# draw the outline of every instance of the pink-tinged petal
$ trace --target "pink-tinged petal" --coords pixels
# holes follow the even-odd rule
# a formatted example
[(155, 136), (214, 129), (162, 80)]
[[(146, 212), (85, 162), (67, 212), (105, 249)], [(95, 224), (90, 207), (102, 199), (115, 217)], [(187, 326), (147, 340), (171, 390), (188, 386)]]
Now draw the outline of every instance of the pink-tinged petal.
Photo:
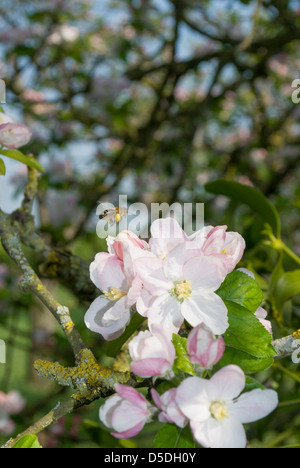
[(244, 253), (244, 251), (246, 247), (245, 241), (242, 236), (238, 233), (234, 232), (227, 232), (226, 237), (224, 248), (228, 253), (234, 260), (235, 264), (234, 266), (238, 264), (242, 257)]
[(211, 401), (210, 394), (212, 387), (210, 381), (197, 377), (191, 377), (184, 380), (177, 389), (176, 394), (176, 402), (179, 408), (184, 415), (191, 420), (202, 422), (210, 418), (211, 414), (209, 410)]
[(209, 233), (214, 229), (213, 226), (205, 226), (199, 230), (195, 233), (190, 236), (189, 235), (189, 240), (194, 242), (197, 244), (198, 248), (202, 249)]
[(256, 421), (265, 417), (273, 411), (277, 407), (278, 403), (278, 394), (273, 390), (269, 390), (255, 389), (251, 391), (243, 394), (236, 400), (232, 403), (228, 409), (230, 413), (242, 423), (250, 423)]
[(132, 245), (140, 250), (148, 250), (149, 247), (147, 243), (139, 238), (136, 234), (128, 230), (124, 230), (119, 233), (115, 239), (108, 235), (107, 241), (109, 252), (116, 254), (123, 261), (123, 246), (124, 242), (128, 242), (132, 244)]
[(140, 247), (136, 247), (131, 241), (124, 241), (122, 244), (123, 259), (123, 263), (124, 271), (126, 277), (129, 284), (131, 284), (135, 277), (136, 277), (137, 273), (135, 266), (135, 260), (141, 256), (143, 255), (146, 256), (146, 252), (142, 249)]
[(181, 312), (184, 318), (194, 327), (203, 322), (215, 335), (223, 335), (229, 326), (227, 308), (222, 300), (216, 293), (205, 291), (198, 294), (192, 294), (191, 298), (183, 302), (181, 306)]
[(161, 358), (144, 358), (146, 359), (136, 360), (131, 363), (131, 368), (132, 372), (140, 377), (145, 378), (156, 376), (162, 376), (171, 369), (170, 363), (168, 360)]
[(140, 411), (146, 411), (147, 407), (147, 402), (143, 396), (136, 390), (133, 388), (123, 384), (115, 384), (115, 389), (119, 396), (123, 397), (122, 398), (127, 400), (138, 407)]
[(147, 317), (148, 313), (152, 306), (154, 301), (156, 300), (156, 297), (150, 294), (147, 290), (143, 289), (142, 290), (140, 295), (137, 299), (136, 306), (137, 312), (141, 315), (145, 317)]
[(137, 426), (141, 423), (145, 424), (147, 420), (149, 415), (148, 410), (142, 410), (136, 405), (132, 403), (127, 400), (123, 400), (121, 404), (116, 408), (112, 415), (112, 429), (116, 432), (121, 433), (125, 431), (131, 430), (133, 428)]
[(266, 310), (261, 307), (259, 307), (255, 313), (255, 315), (259, 320), (260, 322), (272, 336), (273, 333), (272, 328), (272, 323), (269, 321), (264, 319), (267, 317), (268, 313)]
[(213, 390), (211, 394), (211, 401), (228, 401), (232, 400), (238, 396), (243, 390), (245, 386), (245, 377), (244, 373), (238, 366), (234, 365), (229, 365), (222, 368), (217, 373), (213, 375), (210, 381), (213, 385)]
[(86, 313), (84, 318), (86, 326), (91, 330), (102, 335), (105, 340), (113, 340), (119, 337), (124, 331), (130, 319), (131, 313), (126, 307), (126, 297), (123, 297), (119, 300), (115, 302), (111, 301), (103, 296), (99, 296), (90, 306)]
[(127, 307), (129, 307), (129, 308), (134, 305), (137, 301), (141, 294), (143, 289), (143, 285), (140, 277), (136, 276), (132, 282), (128, 291), (127, 296)]
[(101, 252), (96, 255), (95, 260), (91, 263), (90, 268), (90, 275), (91, 279), (98, 288), (102, 291), (109, 291), (112, 286), (123, 291), (127, 291), (128, 285), (125, 275), (124, 270), (123, 263), (117, 256), (109, 254), (105, 252)]
[(116, 408), (122, 401), (122, 399), (119, 395), (115, 394), (106, 399), (105, 403), (100, 407), (99, 413), (99, 417), (105, 426), (110, 427), (112, 426), (112, 424), (111, 420), (113, 412)]
[(151, 394), (154, 402), (158, 408), (162, 411), (159, 415), (158, 419), (162, 422), (175, 423), (177, 426), (182, 428), (185, 427), (188, 422), (188, 420), (180, 410), (177, 404), (176, 400), (176, 396), (177, 388), (171, 388), (164, 393), (161, 397), (154, 389), (151, 390)]
[(202, 423), (191, 421), (190, 425), (193, 434), (197, 442), (205, 448), (246, 448), (246, 436), (245, 431), (242, 425), (239, 421), (232, 418), (224, 418), (221, 422), (212, 418)]
[(157, 391), (153, 388), (150, 391), (151, 394), (155, 405), (161, 410), (162, 410), (162, 403), (161, 398)]
[(145, 289), (154, 296), (159, 296), (167, 292), (173, 287), (173, 283), (170, 281), (168, 281), (163, 272), (162, 267), (162, 260), (159, 259), (153, 256), (152, 258), (147, 257), (143, 258), (139, 258), (135, 260), (135, 264), (136, 272), (142, 280)]
[(163, 327), (157, 324), (153, 323), (150, 327), (150, 330), (153, 335), (160, 341), (161, 347), (163, 351), (165, 356), (171, 365), (172, 366), (174, 362), (176, 355), (175, 349), (173, 344), (169, 336), (165, 331)]
[(224, 247), (224, 242), (225, 244), (227, 226), (217, 226), (211, 230), (207, 236), (206, 242), (205, 243), (203, 247), (204, 254), (207, 255), (211, 255), (219, 253), (221, 253)]
[(111, 432), (111, 435), (118, 439), (127, 439), (131, 438), (135, 436), (143, 429), (146, 422), (147, 421), (141, 421), (140, 423), (133, 427), (125, 431), (121, 432)]
[(224, 274), (224, 270), (217, 259), (213, 257), (198, 256), (191, 259), (186, 262), (183, 269), (183, 275), (184, 279), (192, 282), (192, 289), (193, 291), (201, 289), (209, 290), (210, 291), (214, 291), (218, 289), (224, 280), (225, 276)]
[(221, 358), (223, 356), (225, 349), (225, 343), (222, 337), (216, 338), (214, 334), (202, 323), (193, 329), (189, 334), (187, 341), (187, 349), (189, 354), (190, 360), (193, 364), (198, 364), (202, 367), (208, 369), (212, 368)]

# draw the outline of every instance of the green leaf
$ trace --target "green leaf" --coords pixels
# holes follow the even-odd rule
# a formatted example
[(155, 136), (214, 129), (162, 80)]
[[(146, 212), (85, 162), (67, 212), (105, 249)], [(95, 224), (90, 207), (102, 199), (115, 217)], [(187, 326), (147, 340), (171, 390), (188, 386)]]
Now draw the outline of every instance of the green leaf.
[(249, 186), (241, 184), (237, 182), (221, 179), (205, 184), (205, 189), (210, 193), (217, 195), (223, 195), (239, 203), (247, 204), (253, 211), (261, 216), (265, 223), (269, 224), (271, 227), (275, 236), (279, 238), (280, 236), (281, 228), (280, 219), (277, 211), (274, 207), (259, 190)]
[(176, 353), (176, 357), (173, 368), (175, 368), (174, 369), (176, 373), (176, 369), (194, 375), (195, 373), (192, 365), (190, 361), (188, 356), (186, 344), (187, 344), (187, 339), (176, 334), (173, 334), (172, 339), (172, 341), (174, 345)]
[(108, 342), (106, 349), (106, 354), (111, 357), (116, 357), (117, 355), (120, 351), (123, 345), (136, 331), (140, 325), (144, 322), (145, 318), (140, 315), (139, 313), (135, 313), (132, 317), (129, 324), (124, 332), (120, 337), (113, 341)]
[(6, 173), (6, 169), (4, 161), (0, 158), (0, 175), (5, 175)]
[(224, 334), (224, 338), (226, 346), (239, 350), (250, 355), (251, 356), (259, 358), (270, 358), (275, 356), (276, 352), (272, 345), (272, 336), (264, 327), (253, 313), (236, 303), (228, 301), (224, 301), (228, 311), (229, 327)]
[(22, 437), (13, 445), (12, 449), (13, 448), (42, 448), (42, 446), (40, 444), (36, 435), (26, 435)]
[(154, 441), (153, 448), (195, 448), (196, 445), (190, 430), (188, 426), (183, 429), (179, 428), (174, 424), (164, 424), (158, 432), (155, 437)]
[(273, 363), (273, 358), (258, 358), (251, 355), (245, 352), (226, 346), (226, 348), (223, 356), (219, 362), (218, 365), (219, 368), (229, 365), (233, 364), (238, 366), (247, 374), (258, 373), (256, 372), (262, 371), (270, 367)]
[(295, 270), (295, 271), (283, 273), (281, 277), (277, 280), (276, 287), (274, 290), (275, 301), (277, 309), (281, 311), (285, 303), (289, 300), (295, 295), (300, 293), (300, 270)]
[(253, 278), (246, 274), (240, 271), (236, 270), (228, 274), (226, 278), (220, 287), (216, 292), (222, 299), (236, 303), (244, 307), (250, 311), (254, 313), (258, 308), (261, 304), (263, 300), (263, 294), (257, 282)]
[(12, 149), (8, 150), (3, 150), (2, 148), (1, 153), (1, 154), (10, 158), (16, 160), (41, 172), (45, 171), (42, 165), (34, 158), (33, 157), (24, 155), (21, 151)]
[(229, 326), (224, 335), (224, 339), (226, 347), (222, 358), (217, 365), (221, 367), (231, 364), (237, 365), (243, 369), (245, 373), (254, 373), (266, 369), (272, 365), (274, 356), (276, 355), (276, 351), (272, 345), (272, 336), (263, 326), (254, 314), (249, 310), (236, 303), (229, 301), (224, 301), (228, 310), (228, 314)]

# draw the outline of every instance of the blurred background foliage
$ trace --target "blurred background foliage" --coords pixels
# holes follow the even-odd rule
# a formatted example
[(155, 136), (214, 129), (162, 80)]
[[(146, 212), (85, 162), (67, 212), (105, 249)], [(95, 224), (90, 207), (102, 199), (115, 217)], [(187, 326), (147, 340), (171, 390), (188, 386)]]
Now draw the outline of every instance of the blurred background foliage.
[[(126, 194), (129, 202), (205, 203), (205, 224), (227, 224), (230, 230), (237, 230), (246, 238), (247, 248), (242, 264), (255, 272), (265, 294), (265, 305), (273, 322), (275, 336), (283, 336), (299, 328), (300, 300), (295, 288), (278, 310), (272, 294), (278, 278), (285, 271), (295, 271), (298, 262), (286, 255), (282, 260), (278, 252), (263, 243), (263, 219), (248, 207), (221, 195), (215, 196), (206, 190), (205, 184), (223, 178), (254, 187), (267, 197), (280, 216), (283, 240), (296, 254), (300, 255), (300, 233), (299, 224), (300, 190), (299, 180), (300, 106), (292, 102), (292, 82), (300, 75), (300, 4), (298, 0), (71, 0), (2, 0), (0, 7), (0, 75), (6, 81), (7, 94), (4, 112), (30, 127), (34, 137), (24, 150), (38, 158), (46, 170), (40, 181), (35, 213), (39, 231), (50, 245), (67, 248), (90, 263), (96, 253), (106, 247), (95, 233), (97, 203), (107, 201), (118, 204), (118, 194)], [(34, 359), (41, 358), (72, 365), (72, 354), (62, 333), (46, 311), (30, 295), (19, 292), (17, 286), (19, 273), (2, 250), (0, 256), (0, 337), (7, 342), (7, 364), (0, 364), (0, 389), (5, 392), (17, 388), (28, 401), (24, 412), (14, 417), (16, 434), (51, 409), (68, 391), (37, 378), (32, 367)], [(299, 367), (286, 358), (258, 376), (262, 383), (278, 390), (281, 404), (274, 414), (250, 427), (249, 442), (251, 446), (278, 447), (300, 444)], [(99, 425), (97, 402), (68, 417), (39, 436), (42, 445), (52, 447), (106, 446), (151, 446), (157, 427), (148, 425), (140, 436), (128, 442), (116, 441)], [(60, 302), (70, 307), (75, 324), (99, 360), (106, 363), (102, 340), (86, 329), (82, 319), (90, 301), (80, 297), (70, 284), (63, 285), (41, 271), (39, 255), (28, 248), (30, 261)], [(18, 202), (26, 183), (27, 167), (12, 162), (0, 183), (0, 207), (9, 212), (12, 192)], [(7, 440), (7, 435), (0, 435), (0, 442)]]

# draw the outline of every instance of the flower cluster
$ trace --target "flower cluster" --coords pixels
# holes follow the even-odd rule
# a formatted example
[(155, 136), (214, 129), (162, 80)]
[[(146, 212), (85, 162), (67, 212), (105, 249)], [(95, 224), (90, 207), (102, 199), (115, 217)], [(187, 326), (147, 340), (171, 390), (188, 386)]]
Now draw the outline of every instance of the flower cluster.
[[(187, 235), (173, 218), (155, 220), (151, 227), (151, 237), (148, 243), (143, 241), (130, 231), (123, 231), (115, 238), (108, 238), (108, 253), (100, 252), (90, 267), (91, 280), (103, 292), (91, 305), (85, 316), (86, 325), (92, 330), (99, 333), (107, 340), (114, 340), (122, 334), (135, 310), (147, 320), (147, 329), (139, 332), (129, 343), (132, 372), (140, 378), (152, 378), (154, 385), (159, 378), (169, 382), (167, 391), (151, 388), (152, 404), (135, 389), (119, 384), (115, 386), (116, 394), (109, 398), (100, 409), (100, 420), (111, 429), (114, 436), (120, 438), (133, 437), (156, 416), (160, 422), (174, 423), (181, 428), (189, 424), (195, 440), (204, 447), (246, 447), (246, 438), (243, 424), (263, 418), (277, 406), (277, 394), (272, 390), (256, 389), (244, 394), (245, 380), (244, 372), (235, 365), (228, 365), (220, 369), (208, 379), (214, 367), (224, 355), (225, 345), (223, 336), (229, 326), (227, 307), (217, 292), (227, 275), (233, 271), (243, 255), (245, 244), (244, 239), (236, 232), (227, 232), (227, 226), (205, 227), (191, 236)], [(266, 326), (265, 316), (260, 309), (255, 316)], [(189, 330), (186, 339), (178, 334), (182, 329)], [(184, 366), (177, 363), (184, 359)]]
[(228, 273), (232, 271), (243, 255), (245, 244), (244, 239), (237, 233), (227, 231), (227, 226), (206, 227), (191, 236), (187, 236), (178, 223), (172, 218), (155, 220), (151, 227), (151, 237), (148, 244), (129, 231), (123, 231), (114, 239), (108, 238), (108, 253), (104, 252), (97, 254), (90, 268), (91, 280), (104, 293), (93, 302), (86, 314), (85, 321), (88, 328), (99, 333), (107, 340), (113, 340), (122, 334), (131, 317), (133, 305), (137, 312), (148, 319), (149, 328), (154, 324), (160, 324), (171, 339), (173, 333), (177, 333), (185, 320), (194, 327), (201, 323), (206, 324), (213, 333), (222, 335), (228, 327), (227, 309), (222, 300), (215, 292), (220, 286)]

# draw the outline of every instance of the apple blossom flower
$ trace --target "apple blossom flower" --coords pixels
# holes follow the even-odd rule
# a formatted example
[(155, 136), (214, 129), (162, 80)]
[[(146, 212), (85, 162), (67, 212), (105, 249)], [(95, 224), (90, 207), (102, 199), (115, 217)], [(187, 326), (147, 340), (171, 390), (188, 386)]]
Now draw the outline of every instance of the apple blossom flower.
[(158, 376), (164, 376), (164, 378), (172, 378), (174, 375), (172, 368), (176, 355), (174, 345), (168, 337), (161, 326), (153, 324), (150, 331), (146, 330), (141, 332), (130, 341), (129, 346), (129, 352), (132, 360), (131, 365), (132, 372), (137, 375), (144, 378)]
[(204, 369), (211, 369), (222, 357), (224, 353), (225, 349), (225, 343), (223, 337), (216, 338), (214, 334), (210, 331), (211, 330), (202, 323), (201, 324), (193, 328), (189, 334), (187, 341), (187, 350), (189, 354), (189, 358), (191, 363), (195, 365), (195, 367), (200, 367)]
[(105, 403), (101, 406), (99, 414), (100, 419), (105, 425), (113, 430), (112, 435), (117, 438), (129, 438), (133, 437), (139, 433), (147, 422), (150, 422), (157, 409), (152, 405), (138, 392), (134, 388), (121, 384), (116, 384), (115, 389), (117, 393), (108, 398)]
[(246, 448), (246, 436), (243, 424), (256, 421), (265, 417), (275, 409), (278, 403), (277, 393), (273, 390), (256, 389), (240, 395), (245, 386), (245, 376), (242, 370), (234, 365), (228, 365), (220, 370), (209, 380), (198, 377), (190, 377), (183, 381), (177, 389), (176, 394), (176, 401), (181, 411), (190, 421), (190, 426), (195, 440), (205, 448)]
[(18, 391), (13, 390), (6, 394), (0, 391), (0, 433), (7, 435), (11, 434), (15, 428), (15, 423), (10, 419), (10, 415), (20, 413), (23, 409), (25, 405), (25, 400)]
[(138, 312), (142, 315), (148, 317), (148, 322), (150, 329), (153, 323), (158, 323), (163, 326), (168, 334), (177, 333), (185, 318), (194, 328), (202, 322), (210, 328), (213, 333), (220, 335), (224, 333), (228, 327), (227, 309), (223, 301), (215, 292), (220, 286), (224, 279), (224, 272), (217, 259), (212, 256), (203, 256), (200, 252), (186, 247), (186, 243), (180, 243), (170, 252), (165, 260), (158, 258), (140, 258), (135, 260), (135, 265), (143, 283), (143, 289), (136, 305)]
[(213, 256), (219, 260), (223, 267), (226, 273), (230, 273), (240, 261), (243, 255), (245, 248), (245, 242), (243, 238), (239, 233), (233, 232), (227, 232), (227, 226), (217, 226), (215, 227), (209, 226), (203, 228), (191, 236), (189, 239), (194, 241), (202, 251), (205, 256)]
[(18, 124), (10, 122), (0, 124), (0, 144), (4, 146), (9, 149), (15, 149), (25, 145), (30, 141), (32, 134), (28, 127), (22, 124)]
[[(141, 290), (142, 285), (138, 277), (136, 277), (130, 257), (126, 264), (116, 255), (103, 252), (97, 254), (90, 267), (90, 275), (93, 282), (103, 293), (90, 306), (85, 315), (85, 322), (87, 327), (93, 331), (99, 333), (107, 340), (113, 340), (119, 337), (123, 332), (131, 317), (131, 308), (136, 302)], [(123, 252), (128, 249), (128, 244), (123, 246)]]
[(151, 389), (151, 393), (153, 400), (155, 404), (161, 411), (158, 416), (158, 420), (162, 422), (171, 423), (175, 423), (179, 427), (184, 428), (188, 423), (188, 419), (180, 410), (176, 401), (176, 388), (171, 388), (165, 392), (160, 396), (155, 389)]

